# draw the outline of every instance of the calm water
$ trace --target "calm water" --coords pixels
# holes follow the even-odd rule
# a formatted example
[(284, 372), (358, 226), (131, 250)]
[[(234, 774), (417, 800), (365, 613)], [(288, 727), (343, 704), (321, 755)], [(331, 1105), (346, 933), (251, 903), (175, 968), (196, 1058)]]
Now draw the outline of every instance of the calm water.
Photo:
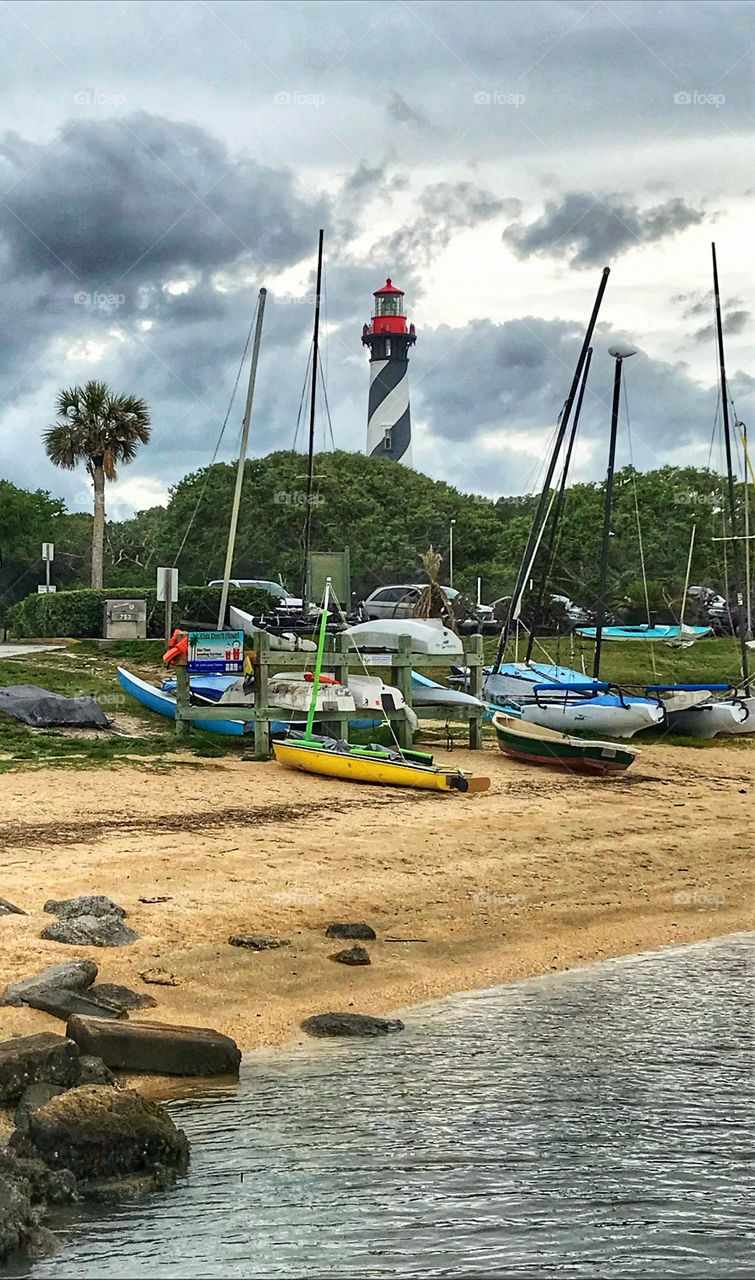
[(32, 1277), (371, 1277), (503, 1276), (728, 1277), (752, 1275), (753, 1240), (748, 1240), (745, 1184), (751, 1051), (752, 936), (737, 935), (716, 942), (617, 961), (445, 1000), (410, 1011), (405, 1032), (378, 1043), (317, 1042), (253, 1056), (237, 1090), (173, 1104), (173, 1113), (193, 1141), (192, 1173), (177, 1188), (99, 1217), (80, 1216), (64, 1224), (61, 1253), (32, 1267)]

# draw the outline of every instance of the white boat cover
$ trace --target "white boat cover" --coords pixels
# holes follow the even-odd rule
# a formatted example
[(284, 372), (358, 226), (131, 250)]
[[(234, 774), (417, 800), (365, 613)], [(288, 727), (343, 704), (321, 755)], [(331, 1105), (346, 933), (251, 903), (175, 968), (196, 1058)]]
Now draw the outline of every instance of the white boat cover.
[(452, 659), (463, 656), (463, 645), (461, 639), (438, 619), (379, 619), (357, 624), (346, 628), (343, 634), (349, 637), (358, 649), (378, 649), (389, 652), (398, 652), (400, 636), (410, 636), (413, 654), (447, 655)]

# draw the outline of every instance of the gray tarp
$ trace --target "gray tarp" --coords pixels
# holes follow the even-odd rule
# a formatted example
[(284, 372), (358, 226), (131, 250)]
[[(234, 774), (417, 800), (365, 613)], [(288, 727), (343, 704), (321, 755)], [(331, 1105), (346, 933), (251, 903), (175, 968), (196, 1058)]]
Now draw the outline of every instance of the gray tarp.
[(56, 694), (35, 685), (19, 685), (0, 688), (0, 710), (33, 727), (69, 726), (74, 727), (107, 728), (110, 722), (95, 700), (89, 695), (72, 698)]

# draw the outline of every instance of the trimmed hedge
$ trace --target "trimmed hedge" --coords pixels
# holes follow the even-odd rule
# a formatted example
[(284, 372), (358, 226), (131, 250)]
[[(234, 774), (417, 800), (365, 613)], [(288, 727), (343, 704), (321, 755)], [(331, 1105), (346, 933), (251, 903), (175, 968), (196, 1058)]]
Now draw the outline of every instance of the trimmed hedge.
[[(19, 601), (8, 612), (8, 632), (15, 638), (38, 638), (53, 637), (96, 638), (102, 636), (104, 605), (108, 599), (143, 599), (147, 601), (147, 635), (160, 638), (164, 632), (164, 604), (157, 602), (155, 588), (121, 588), (110, 590), (83, 589), (44, 594), (32, 594)], [(178, 602), (173, 604), (173, 619), (176, 624), (180, 621), (215, 623), (220, 605), (221, 588), (205, 586), (180, 586)], [(230, 588), (229, 602), (251, 613), (258, 615), (268, 610), (273, 602), (268, 593), (254, 588)]]

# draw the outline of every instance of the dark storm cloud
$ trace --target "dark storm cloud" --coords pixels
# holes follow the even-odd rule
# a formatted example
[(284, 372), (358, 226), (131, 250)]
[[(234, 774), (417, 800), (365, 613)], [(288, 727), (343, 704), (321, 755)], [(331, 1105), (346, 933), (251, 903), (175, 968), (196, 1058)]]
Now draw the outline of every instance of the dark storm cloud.
[[(722, 318), (722, 326), (724, 334), (733, 335), (739, 335), (744, 331), (751, 318), (751, 312), (745, 308), (726, 312)], [(713, 322), (694, 331), (693, 337), (699, 341), (710, 340), (714, 337), (716, 330)]]
[[(697, 320), (703, 317), (712, 317), (714, 313), (714, 301), (712, 289), (707, 291), (676, 295), (672, 301), (681, 307), (683, 319)], [(741, 297), (733, 296), (722, 299), (722, 320), (724, 333), (735, 336), (743, 332), (751, 318), (752, 313), (745, 305)], [(712, 318), (709, 322), (693, 331), (692, 338), (699, 341), (709, 341), (715, 336), (715, 326)]]
[(0, 215), (0, 231), (21, 267), (67, 274), (69, 279), (109, 283), (187, 266), (211, 269), (227, 264), (246, 251), (265, 265), (280, 267), (297, 261), (306, 249), (314, 208), (296, 195), (291, 173), (267, 168), (246, 157), (233, 157), (219, 140), (195, 125), (171, 121), (141, 112), (121, 118), (79, 121), (65, 127), (50, 147), (11, 136), (3, 147), (0, 180), (6, 192)]
[(679, 197), (643, 210), (627, 198), (619, 195), (597, 196), (589, 192), (570, 192), (561, 199), (546, 202), (544, 213), (532, 223), (508, 228), (503, 237), (519, 258), (538, 256), (569, 259), (571, 267), (585, 267), (604, 264), (631, 248), (660, 241), (703, 221), (705, 214)]
[[(443, 326), (422, 336), (422, 346), (413, 357), (413, 396), (431, 423), (435, 435), (457, 443), (465, 452), (472, 448), (476, 437), (495, 431), (525, 432), (533, 428), (548, 428), (555, 423), (570, 385), (583, 335), (583, 325), (560, 320), (525, 317), (499, 324), (478, 320), (458, 330)], [(664, 447), (678, 448), (686, 441), (703, 438), (710, 429), (710, 395), (689, 377), (686, 366), (670, 364), (644, 353), (627, 367), (633, 433), (638, 441), (644, 439), (656, 461)], [(603, 324), (596, 333), (591, 374), (583, 412), (583, 438), (605, 438), (610, 413), (613, 364), (607, 349), (623, 335)]]

